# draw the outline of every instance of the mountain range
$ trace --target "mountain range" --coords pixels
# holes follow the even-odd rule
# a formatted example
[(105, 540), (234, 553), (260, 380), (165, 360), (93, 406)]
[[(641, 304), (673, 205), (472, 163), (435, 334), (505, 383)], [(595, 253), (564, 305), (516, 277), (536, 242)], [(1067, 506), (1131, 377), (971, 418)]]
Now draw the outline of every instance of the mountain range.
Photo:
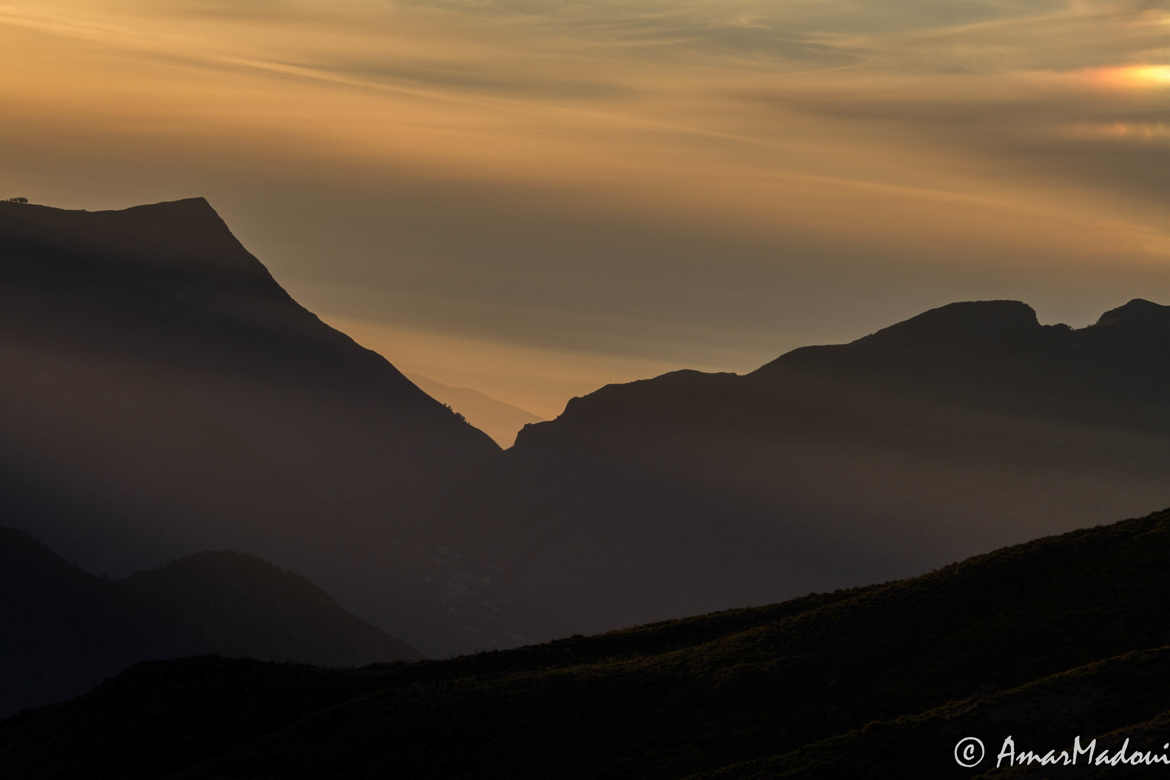
[(82, 212), (0, 202), (0, 356), (6, 375), (0, 386), (0, 508), (8, 525), (31, 534), (85, 569), (118, 577), (206, 549), (232, 549), (301, 572), (354, 614), (433, 657), (496, 648), (777, 600), (913, 575), (978, 552), (1170, 505), (1170, 405), (1170, 308), (1137, 299), (1082, 329), (1040, 324), (1030, 306), (1008, 300), (946, 305), (848, 344), (798, 349), (746, 375), (677, 372), (573, 398), (555, 420), (525, 425), (507, 452), (378, 356), (326, 325), (294, 301), (233, 236), (205, 199), (191, 199), (113, 212)]
[(1135, 299), (1083, 329), (1041, 325), (1030, 306), (1009, 300), (949, 304), (845, 345), (799, 348), (744, 376), (681, 371), (639, 382), (608, 386), (570, 402), (558, 418), (524, 427), (507, 456), (544, 524), (541, 539), (516, 562), (517, 581), (540, 582), (543, 592), (580, 619), (572, 630), (592, 631), (914, 574), (979, 551), (1170, 505), (1170, 308)]

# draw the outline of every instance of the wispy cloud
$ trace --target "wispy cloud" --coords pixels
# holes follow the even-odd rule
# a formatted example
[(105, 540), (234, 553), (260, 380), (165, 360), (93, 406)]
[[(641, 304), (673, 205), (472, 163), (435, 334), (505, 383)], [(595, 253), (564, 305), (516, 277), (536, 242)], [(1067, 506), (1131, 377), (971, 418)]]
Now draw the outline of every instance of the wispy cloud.
[[(383, 314), (402, 332), (443, 328), (566, 355), (592, 351), (716, 364), (722, 355), (737, 368), (792, 343), (844, 336), (943, 297), (1016, 296), (1039, 290), (1073, 314), (1116, 302), (1097, 297), (1160, 294), (1148, 285), (1166, 268), (1170, 106), (1170, 5), (1164, 0), (609, 0), (579, 4), (541, 0), (252, 0), (25, 0), (0, 4), (0, 36), (11, 64), (0, 75), (8, 118), (0, 128), (0, 162), (17, 184), (83, 205), (114, 188), (133, 201), (196, 189), (217, 199), (246, 239), (311, 302), (364, 321)], [(830, 321), (808, 300), (831, 300), (853, 314)]]

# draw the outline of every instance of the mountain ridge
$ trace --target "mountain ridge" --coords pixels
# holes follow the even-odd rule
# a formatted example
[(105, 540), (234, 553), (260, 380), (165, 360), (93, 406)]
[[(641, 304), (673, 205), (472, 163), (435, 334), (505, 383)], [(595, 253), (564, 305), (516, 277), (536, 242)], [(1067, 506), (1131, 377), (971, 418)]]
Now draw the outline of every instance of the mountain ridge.
[(1142, 324), (1157, 323), (1165, 327), (1170, 324), (1170, 306), (1163, 305), (1141, 298), (1134, 298), (1125, 304), (1102, 314), (1095, 325), (1136, 324)]
[[(734, 377), (738, 379), (767, 375), (797, 365), (804, 368), (807, 358), (835, 357), (845, 350), (905, 345), (914, 350), (924, 346), (959, 347), (983, 343), (1002, 345), (1004, 337), (1094, 334), (1100, 333), (1102, 328), (1119, 325), (1154, 326), (1154, 332), (1146, 331), (1147, 335), (1159, 335), (1157, 328), (1170, 328), (1170, 307), (1138, 297), (1103, 313), (1095, 323), (1077, 329), (1063, 323), (1041, 325), (1034, 308), (1025, 302), (1011, 299), (955, 302), (934, 308), (849, 342), (798, 347), (746, 373), (712, 372), (681, 369), (650, 378), (606, 385), (591, 393), (570, 399), (562, 413), (552, 420), (533, 423), (533, 430), (549, 429), (567, 415), (579, 412), (596, 399), (622, 392), (633, 393), (654, 384), (676, 384), (688, 380), (714, 382), (713, 377)], [(1028, 339), (1026, 347), (1047, 346), (1046, 342), (1035, 342)]]
[[(1164, 306), (1131, 302), (1086, 328), (1039, 324), (1033, 308), (1017, 300), (951, 303), (844, 344), (797, 348), (744, 375), (677, 371), (647, 380), (607, 386), (570, 402), (556, 419), (524, 427), (507, 456), (540, 492), (539, 503), (557, 516), (529, 576), (563, 583), (565, 599), (591, 588), (629, 623), (751, 602), (762, 592), (791, 594), (904, 576), (980, 550), (1095, 522), (1110, 513), (1135, 514), (1170, 500), (1162, 478), (1170, 469), (1170, 338)], [(657, 571), (660, 584), (635, 586), (641, 570)], [(598, 609), (586, 629), (603, 629)]]
[(224, 551), (198, 553), (122, 579), (102, 578), (84, 571), (29, 535), (11, 528), (0, 527), (0, 583), (7, 595), (1, 611), (7, 634), (0, 648), (0, 715), (77, 695), (138, 661), (210, 653), (341, 666), (420, 657), (418, 652), (344, 610), (332, 597), (299, 575), (252, 556)]
[[(0, 245), (0, 355), (11, 379), (0, 388), (1, 498), (12, 520), (89, 569), (127, 573), (207, 547), (241, 550), (301, 571), (359, 613), (433, 656), (513, 645), (906, 576), (971, 553), (1167, 503), (1164, 477), (1170, 463), (1170, 349), (1157, 308), (1133, 301), (1088, 329), (1040, 325), (1030, 306), (1009, 300), (946, 305), (845, 345), (796, 349), (744, 376), (681, 371), (635, 383), (610, 385), (569, 403), (557, 420), (526, 426), (507, 453), (404, 377), (394, 366), (300, 308), (269, 276), (174, 274), (175, 258), (239, 270), (255, 263), (206, 202), (196, 199), (120, 212), (78, 214), (13, 205), (0, 210), (0, 236), (26, 237)], [(190, 242), (168, 226), (176, 219), (212, 237)], [(78, 222), (72, 231), (47, 231), (37, 220)], [(92, 221), (116, 226), (86, 233)]]
[[(389, 361), (327, 325), (295, 301), (236, 239), (206, 199), (196, 198), (113, 211), (83, 212), (20, 204), (0, 204), (0, 358), (8, 380), (0, 386), (0, 439), (4, 469), (0, 506), (8, 520), (89, 569), (126, 574), (200, 549), (228, 547), (302, 570), (356, 610), (430, 648), (503, 640), (478, 637), (513, 633), (492, 627), (493, 616), (470, 614), (485, 598), (468, 592), (491, 574), (443, 552), (481, 534), (466, 506), (476, 505), (474, 481), (500, 459), (497, 444), (413, 384)], [(455, 608), (469, 613), (467, 621), (447, 623), (435, 617)]]
[[(139, 666), (68, 704), (0, 721), (0, 758), (31, 780), (118, 765), (123, 777), (311, 777), (327, 771), (374, 777), (392, 767), (409, 776), (547, 777), (551, 765), (567, 777), (774, 777), (971, 776), (954, 762), (953, 745), (965, 735), (992, 741), (1013, 733), (1021, 745), (1063, 744), (1074, 733), (1124, 734), (1127, 726), (1145, 729), (1165, 712), (1169, 602), (1163, 583), (1170, 542), (1170, 510), (992, 551), (913, 578), (770, 605), (443, 661), (322, 673), (296, 667), (206, 658)], [(67, 750), (45, 751), (65, 734)], [(207, 716), (222, 709), (231, 715), (224, 721)], [(125, 749), (132, 740), (146, 740), (140, 750)]]

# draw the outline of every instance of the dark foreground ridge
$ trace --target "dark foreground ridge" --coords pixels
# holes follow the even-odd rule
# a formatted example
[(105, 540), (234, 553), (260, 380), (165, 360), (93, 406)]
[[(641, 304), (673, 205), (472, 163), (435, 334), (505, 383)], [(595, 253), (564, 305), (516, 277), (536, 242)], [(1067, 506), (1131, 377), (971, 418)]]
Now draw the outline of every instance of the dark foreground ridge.
[(0, 715), (73, 697), (136, 662), (211, 653), (227, 656), (304, 662), (327, 666), (346, 666), (419, 657), (417, 652), (343, 610), (331, 597), (307, 580), (252, 556), (223, 551), (199, 553), (121, 580), (100, 579), (72, 565), (23, 533), (0, 527), (0, 619), (6, 637), (0, 645)]
[(113, 776), (125, 778), (430, 777), (971, 777), (953, 758), (954, 745), (962, 737), (979, 736), (995, 754), (1007, 734), (1022, 746), (1064, 745), (1077, 734), (1103, 736), (1119, 730), (1164, 743), (1155, 725), (1170, 717), (1164, 692), (1170, 681), (1170, 600), (1164, 582), (1170, 559), (1169, 511), (1007, 548), (908, 580), (503, 652), (346, 672), (206, 658), (138, 666), (76, 701), (19, 716), (0, 724), (0, 763), (21, 778)]

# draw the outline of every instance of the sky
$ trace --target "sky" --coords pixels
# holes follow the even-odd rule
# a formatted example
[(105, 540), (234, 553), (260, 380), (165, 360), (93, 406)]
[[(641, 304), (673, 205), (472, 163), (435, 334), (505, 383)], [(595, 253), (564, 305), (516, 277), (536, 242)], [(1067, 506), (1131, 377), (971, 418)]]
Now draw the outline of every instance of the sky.
[(595, 387), (684, 367), (745, 372), (798, 345), (845, 341), (953, 299), (1014, 298), (1031, 302), (1043, 322), (1091, 323), (1103, 311), (1138, 296), (1170, 304), (1170, 0), (402, 0), (24, 0), (0, 3), (0, 194), (68, 208), (109, 209), (203, 194), (296, 299), (406, 370), (478, 390), (546, 417)]

